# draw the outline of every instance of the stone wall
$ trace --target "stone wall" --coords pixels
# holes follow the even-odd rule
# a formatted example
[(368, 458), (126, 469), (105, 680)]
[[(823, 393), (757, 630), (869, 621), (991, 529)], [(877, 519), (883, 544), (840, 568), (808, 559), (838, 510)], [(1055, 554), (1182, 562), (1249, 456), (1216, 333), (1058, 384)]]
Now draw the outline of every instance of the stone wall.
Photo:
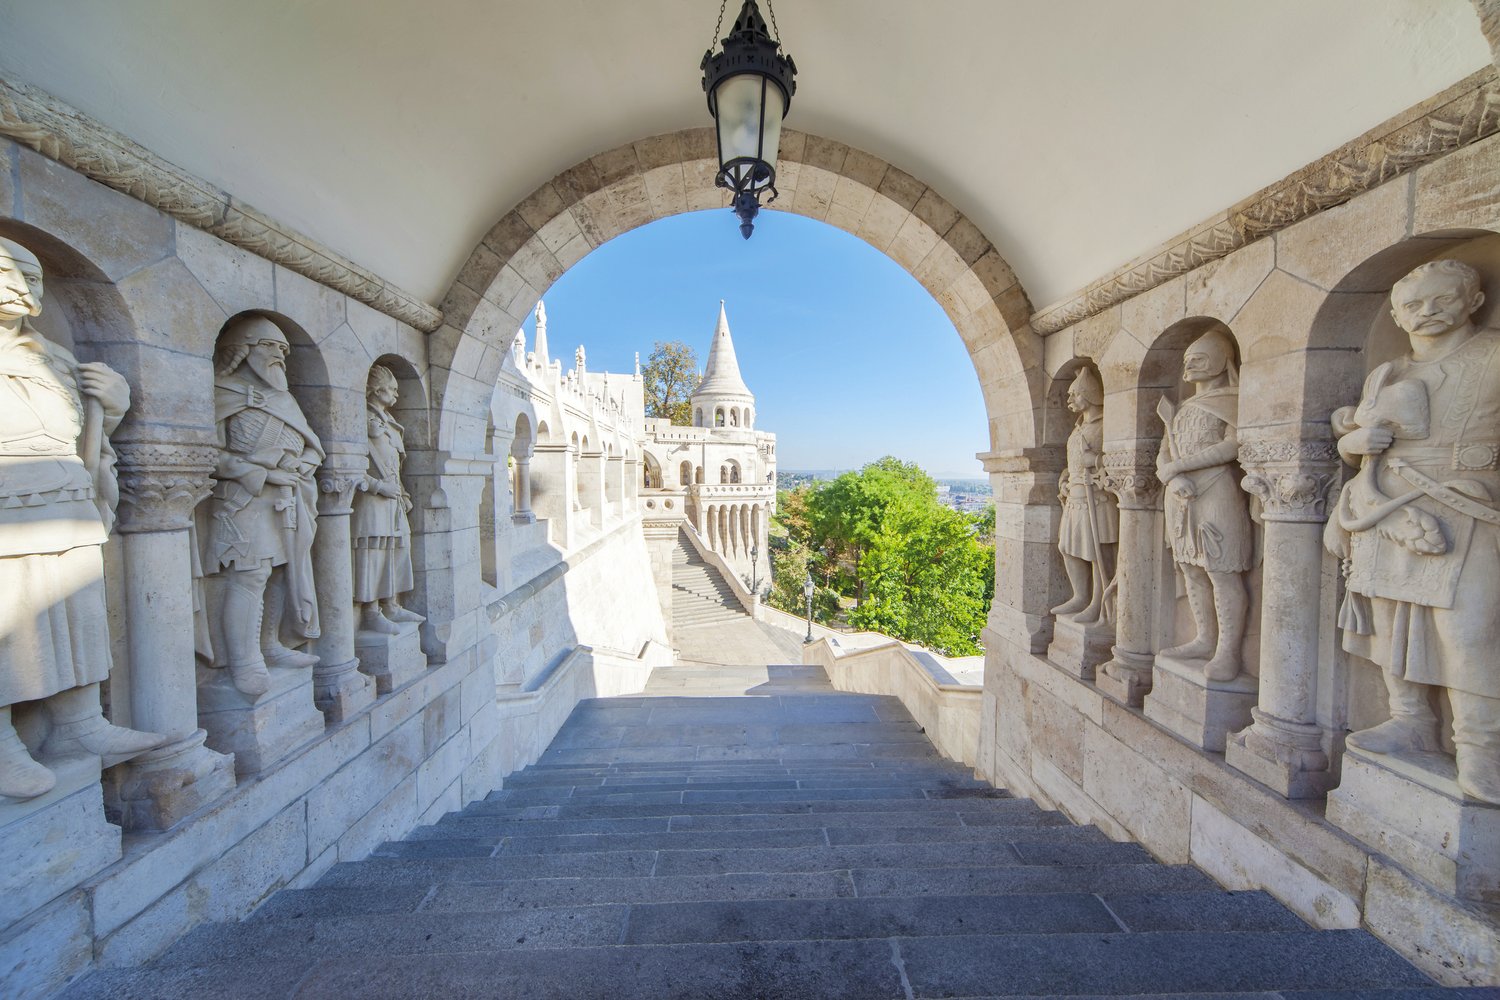
[[(1445, 753), (1429, 753), (1409, 770), (1401, 759), (1351, 755), (1344, 737), (1388, 717), (1379, 667), (1340, 648), (1339, 609), (1345, 596), (1339, 560), (1324, 550), (1324, 525), (1340, 487), (1354, 472), (1337, 453), (1330, 419), (1337, 408), (1358, 402), (1366, 375), (1407, 348), (1388, 311), (1392, 283), (1426, 260), (1454, 258), (1478, 268), (1490, 298), (1474, 317), (1478, 328), (1493, 327), (1500, 275), (1500, 139), (1491, 135), (1335, 204), (1288, 215), (1290, 223), (1055, 330), (1042, 341), (1049, 386), (1035, 437), (1001, 436), (986, 460), (997, 499), (997, 590), (989, 624), (979, 766), (981, 774), (1124, 839), (1138, 839), (1164, 861), (1197, 863), (1231, 888), (1265, 888), (1317, 926), (1366, 927), (1445, 983), (1500, 983), (1494, 845), (1500, 809), (1457, 792)], [(1210, 328), (1228, 332), (1239, 367), (1238, 452), (1231, 462), (1251, 504), (1254, 560), (1243, 671), (1229, 683), (1182, 680), (1160, 653), (1192, 632), (1167, 535), (1156, 457), (1164, 446), (1158, 399), (1180, 402), (1184, 349)], [(1049, 611), (1069, 596), (1057, 545), (1064, 518), (1057, 499), (1074, 419), (1063, 399), (1078, 371), (1095, 371), (1103, 390), (1102, 450), (1095, 482), (1119, 508), (1118, 569), (1111, 568), (1114, 616), (1086, 627)], [(1361, 824), (1355, 774), (1395, 810), (1382, 822)], [(1477, 428), (1477, 439), (1492, 439), (1495, 428)]]
[[(594, 429), (573, 460), (593, 461), (597, 501), (560, 532), (516, 514), (512, 456), (530, 458), (542, 412), (528, 409), (529, 429), (515, 448), (518, 407), (509, 408), (483, 448), (462, 452), (437, 447), (447, 402), (433, 393), (427, 335), (352, 298), (8, 141), (0, 143), (0, 234), (34, 251), (46, 271), (46, 298), (36, 329), (85, 361), (103, 361), (124, 376), (131, 389), (130, 411), (111, 439), (119, 453), (120, 519), (104, 553), (114, 667), (104, 693), (110, 721), (170, 736), (166, 747), (101, 771), (96, 756), (56, 762), (57, 789), (31, 800), (0, 803), (6, 906), (0, 910), (0, 976), (10, 997), (44, 997), (89, 967), (147, 961), (199, 923), (243, 916), (279, 887), (310, 885), (335, 862), (354, 858), (497, 787), (503, 775), (535, 759), (579, 698), (639, 690), (651, 668), (671, 658), (636, 506), (637, 426), (628, 418), (629, 386), (580, 377), (551, 424)], [(199, 577), (192, 568), (218, 451), (213, 357), (219, 333), (236, 317), (264, 317), (288, 340), (291, 392), (328, 455), (316, 475), (319, 498), (313, 560), (322, 633), (305, 646), (316, 667), (272, 668), (270, 690), (259, 696), (237, 693), (210, 660), (195, 656)], [(361, 630), (350, 577), (351, 507), (368, 472), (367, 386), (377, 361), (396, 375), (406, 452), (399, 483), (409, 497), (415, 588), (402, 601), (426, 620), (381, 637)], [(21, 704), (16, 724), (35, 754), (47, 713)]]

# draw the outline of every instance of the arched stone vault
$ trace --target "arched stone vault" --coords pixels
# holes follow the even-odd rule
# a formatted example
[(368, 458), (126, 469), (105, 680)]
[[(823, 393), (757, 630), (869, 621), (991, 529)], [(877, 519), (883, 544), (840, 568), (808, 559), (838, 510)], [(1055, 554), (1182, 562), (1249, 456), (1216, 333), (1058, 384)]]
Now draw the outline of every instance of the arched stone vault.
[[(554, 177), (499, 220), (472, 253), (441, 303), (446, 322), (430, 339), (434, 389), (442, 404), (438, 447), (459, 455), (479, 451), (494, 380), (516, 329), (553, 282), (591, 250), (638, 226), (688, 211), (724, 207), (726, 194), (713, 186), (716, 164), (713, 131), (702, 127), (648, 138), (593, 156)], [(870, 154), (818, 136), (786, 130), (778, 161), (780, 197), (773, 207), (826, 222), (865, 240), (905, 268), (940, 304), (965, 342), (985, 398), (992, 449), (1021, 449), (1037, 445), (1037, 414), (1045, 394), (1041, 341), (1029, 328), (1030, 303), (1010, 267), (979, 229), (925, 183)]]

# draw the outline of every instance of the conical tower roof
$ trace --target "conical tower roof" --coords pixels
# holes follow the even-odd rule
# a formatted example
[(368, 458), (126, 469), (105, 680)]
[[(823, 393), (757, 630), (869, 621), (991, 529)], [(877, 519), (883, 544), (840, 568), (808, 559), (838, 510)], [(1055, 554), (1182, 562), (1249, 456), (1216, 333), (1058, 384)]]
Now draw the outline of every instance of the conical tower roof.
[(718, 321), (709, 353), (705, 372), (693, 396), (734, 397), (753, 399), (753, 395), (743, 381), (738, 365), (725, 310), (724, 301), (721, 299)]

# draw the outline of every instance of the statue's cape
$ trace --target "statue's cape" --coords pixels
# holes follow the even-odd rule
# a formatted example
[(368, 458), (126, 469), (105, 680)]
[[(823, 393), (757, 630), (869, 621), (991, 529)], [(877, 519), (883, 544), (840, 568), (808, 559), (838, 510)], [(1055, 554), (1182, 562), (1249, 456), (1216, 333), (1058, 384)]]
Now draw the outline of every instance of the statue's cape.
[(1183, 408), (1194, 406), (1205, 409), (1226, 424), (1236, 425), (1238, 418), (1238, 386), (1225, 386), (1198, 392), (1183, 402)]
[(215, 421), (220, 424), (246, 409), (260, 409), (284, 422), (304, 438), (307, 446), (316, 452), (321, 459), (324, 455), (319, 437), (310, 427), (303, 412), (289, 391), (275, 389), (257, 381), (253, 382), (235, 374), (215, 380)]

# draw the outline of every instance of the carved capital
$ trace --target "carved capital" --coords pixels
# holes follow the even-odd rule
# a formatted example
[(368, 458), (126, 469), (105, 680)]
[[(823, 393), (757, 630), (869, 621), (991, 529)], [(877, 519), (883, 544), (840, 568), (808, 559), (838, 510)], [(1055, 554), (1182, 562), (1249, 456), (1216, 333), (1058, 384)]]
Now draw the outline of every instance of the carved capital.
[(216, 465), (216, 449), (210, 445), (128, 442), (117, 445), (117, 474), (120, 496), (116, 529), (126, 533), (160, 532), (186, 530), (190, 525), (194, 508), (208, 495), (212, 487), (211, 471)]
[(319, 514), (325, 516), (348, 515), (352, 513), (352, 502), (354, 494), (364, 484), (365, 474), (338, 470), (328, 470), (318, 473), (317, 478), (319, 497)]
[(1102, 486), (1117, 497), (1121, 509), (1136, 510), (1155, 510), (1160, 508), (1162, 485), (1156, 473), (1156, 460), (1160, 446), (1158, 442), (1140, 442), (1131, 447), (1106, 450), (1101, 462)]
[(1329, 441), (1266, 441), (1242, 442), (1239, 457), (1246, 474), (1242, 482), (1242, 488), (1260, 500), (1266, 521), (1317, 523), (1326, 521), (1329, 495), (1339, 478), (1340, 458), (1334, 444)]

